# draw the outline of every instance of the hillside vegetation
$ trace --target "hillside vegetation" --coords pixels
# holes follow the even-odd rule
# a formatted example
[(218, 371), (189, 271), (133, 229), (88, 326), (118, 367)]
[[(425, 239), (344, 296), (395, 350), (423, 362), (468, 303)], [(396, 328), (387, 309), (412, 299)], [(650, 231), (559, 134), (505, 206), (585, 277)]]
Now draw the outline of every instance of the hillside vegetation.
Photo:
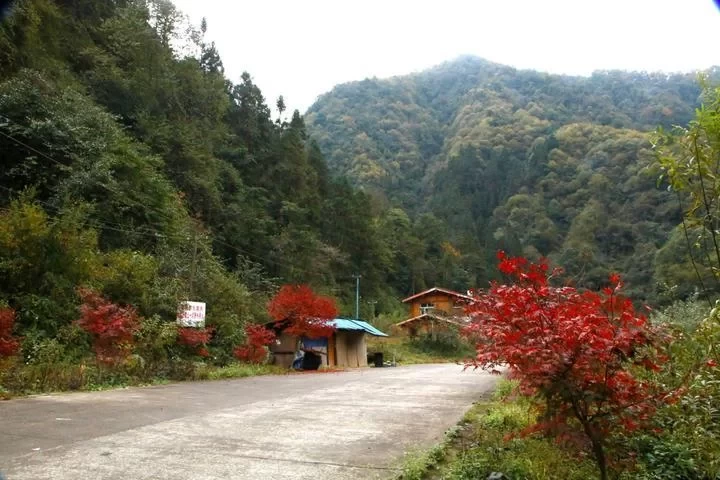
[(530, 257), (549, 256), (554, 263), (562, 265), (579, 284), (593, 289), (605, 281), (610, 270), (624, 272), (634, 298), (654, 302), (689, 294), (694, 288), (683, 249), (678, 198), (666, 192), (663, 185), (658, 185), (650, 134), (655, 128), (687, 124), (699, 104), (700, 88), (695, 74), (664, 74), (598, 72), (587, 78), (562, 76), (514, 69), (473, 57), (463, 57), (420, 73), (387, 79), (372, 79), (340, 85), (318, 99), (306, 116), (311, 136), (326, 154), (331, 171), (345, 175), (380, 201), (400, 206), (415, 215), (432, 216), (449, 235), (445, 247), (457, 260), (454, 288), (470, 284), (484, 286), (491, 275), (495, 251), (500, 248)]
[[(237, 79), (226, 78), (217, 47), (204, 39), (208, 24), (194, 25), (167, 0), (20, 0), (4, 13), (0, 26), (0, 242), (0, 343), (7, 340), (7, 352), (16, 351), (11, 335), (21, 340), (17, 365), (79, 365), (91, 355), (91, 338), (77, 326), (83, 298), (93, 300), (93, 315), (111, 311), (141, 329), (114, 332), (115, 338), (140, 342), (137, 361), (143, 368), (172, 359), (197, 360), (198, 352), (220, 366), (232, 360), (232, 349), (244, 340), (246, 324), (267, 322), (266, 301), (284, 283), (306, 284), (339, 300), (342, 315), (354, 312), (355, 274), (362, 274), (362, 317), (400, 309), (397, 298), (450, 276), (457, 265), (441, 246), (448, 235), (432, 216), (409, 217), (403, 210), (380, 204), (340, 176), (330, 173), (318, 144), (308, 138), (303, 116), (285, 111), (282, 99), (266, 100), (248, 72)], [(213, 335), (186, 339), (177, 346), (174, 324), (179, 301), (194, 300), (208, 303), (206, 321)], [(282, 115), (275, 119), (269, 104), (275, 104)], [(209, 339), (207, 348), (188, 348)]]

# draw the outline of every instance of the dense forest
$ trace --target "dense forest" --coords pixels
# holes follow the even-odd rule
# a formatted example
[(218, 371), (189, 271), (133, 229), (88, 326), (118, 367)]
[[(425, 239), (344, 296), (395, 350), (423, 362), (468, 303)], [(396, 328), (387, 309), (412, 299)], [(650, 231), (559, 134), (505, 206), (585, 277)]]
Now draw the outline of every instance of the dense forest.
[(409, 217), (403, 210), (379, 203), (339, 175), (331, 175), (319, 146), (309, 138), (302, 114), (286, 112), (282, 98), (266, 100), (248, 72), (236, 80), (225, 77), (222, 60), (214, 44), (205, 40), (208, 24), (193, 25), (168, 0), (22, 0), (9, 10), (0, 27), (0, 253), (0, 300), (17, 312), (17, 327), (26, 339), (54, 338), (78, 316), (78, 287), (91, 287), (112, 301), (137, 307), (143, 317), (173, 320), (178, 301), (193, 299), (208, 302), (208, 323), (219, 332), (214, 346), (226, 352), (241, 337), (244, 323), (266, 320), (266, 300), (282, 283), (305, 283), (340, 300), (343, 315), (353, 313), (356, 274), (361, 275), (361, 314), (365, 317), (399, 308), (398, 297), (437, 282), (456, 265), (448, 259), (445, 225), (430, 216)]
[[(327, 156), (331, 171), (344, 175), (379, 202), (404, 208), (410, 215), (433, 219), (433, 229), (448, 235), (442, 247), (453, 255), (451, 278), (444, 279), (450, 287), (483, 286), (493, 274), (494, 254), (498, 248), (535, 258), (547, 256), (581, 286), (595, 288), (605, 282), (610, 271), (624, 272), (632, 296), (655, 304), (693, 293), (698, 285), (687, 258), (684, 235), (677, 227), (681, 220), (681, 202), (660, 183), (650, 134), (659, 127), (688, 124), (699, 104), (701, 90), (696, 74), (665, 74), (598, 72), (587, 78), (564, 76), (518, 70), (474, 57), (462, 57), (421, 73), (387, 79), (372, 79), (340, 85), (318, 99), (306, 116), (311, 135)], [(717, 69), (707, 73), (717, 77)]]

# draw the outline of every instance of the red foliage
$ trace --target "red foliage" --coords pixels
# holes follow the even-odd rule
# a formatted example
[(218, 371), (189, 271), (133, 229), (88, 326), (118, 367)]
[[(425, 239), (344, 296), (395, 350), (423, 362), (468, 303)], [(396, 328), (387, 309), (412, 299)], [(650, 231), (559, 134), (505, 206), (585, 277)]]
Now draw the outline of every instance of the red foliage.
[(261, 363), (265, 360), (267, 353), (266, 347), (273, 343), (276, 338), (275, 333), (267, 329), (261, 325), (249, 324), (245, 326), (246, 342), (234, 350), (235, 357), (242, 361), (254, 363)]
[(194, 353), (202, 357), (209, 357), (209, 352), (206, 347), (207, 344), (210, 340), (213, 332), (213, 328), (199, 328), (183, 327), (178, 329), (178, 343), (187, 347)]
[(313, 338), (328, 337), (334, 333), (335, 327), (329, 323), (338, 313), (334, 300), (327, 297), (316, 295), (308, 285), (285, 285), (271, 300), (268, 305), (269, 314), (277, 323), (282, 325), (286, 333), (293, 336)]
[(131, 350), (134, 342), (134, 335), (140, 326), (136, 310), (131, 306), (121, 307), (104, 298), (97, 292), (91, 289), (79, 288), (78, 293), (84, 303), (80, 307), (81, 316), (76, 323), (92, 336), (93, 344), (97, 359), (103, 363), (111, 364), (119, 362), (127, 356)]
[(10, 308), (0, 308), (0, 358), (14, 356), (19, 349), (20, 344), (18, 340), (12, 336), (12, 331), (15, 320), (15, 311)]
[(514, 281), (508, 285), (493, 283), (487, 292), (477, 294), (467, 310), (472, 319), (466, 333), (478, 340), (476, 358), (470, 365), (498, 372), (497, 368), (505, 364), (513, 377), (519, 380), (521, 391), (541, 399), (542, 421), (529, 430), (550, 433), (562, 438), (580, 434), (587, 440), (603, 473), (606, 464), (604, 448), (610, 435), (619, 429), (634, 430), (647, 420), (658, 400), (667, 398), (656, 386), (637, 378), (629, 367), (633, 364), (645, 369), (658, 370), (659, 347), (652, 345), (656, 334), (644, 316), (635, 312), (631, 301), (619, 295), (622, 285), (619, 274), (610, 275), (610, 286), (600, 292), (580, 291), (572, 287), (554, 287), (549, 284), (549, 278), (559, 273), (557, 269), (550, 272), (545, 260), (535, 264), (523, 258), (510, 258), (499, 252), (499, 269)]

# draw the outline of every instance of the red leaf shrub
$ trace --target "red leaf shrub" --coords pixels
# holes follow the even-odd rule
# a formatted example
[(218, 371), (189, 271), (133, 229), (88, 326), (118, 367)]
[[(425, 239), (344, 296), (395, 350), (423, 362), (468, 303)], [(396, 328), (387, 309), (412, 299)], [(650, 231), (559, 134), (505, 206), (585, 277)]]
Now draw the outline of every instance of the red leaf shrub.
[(245, 326), (246, 342), (234, 350), (235, 357), (242, 361), (254, 363), (262, 363), (265, 359), (267, 355), (267, 347), (275, 341), (276, 337), (275, 333), (265, 328), (264, 326), (255, 324), (249, 324)]
[(286, 333), (292, 336), (314, 338), (329, 337), (334, 333), (335, 327), (329, 323), (339, 314), (333, 299), (315, 294), (308, 285), (285, 285), (280, 290), (271, 300), (268, 305), (268, 311), (271, 317), (276, 320), (277, 324), (283, 327)]
[(630, 300), (620, 295), (622, 284), (619, 275), (612, 274), (610, 286), (600, 292), (580, 291), (572, 287), (554, 287), (549, 284), (549, 278), (560, 273), (558, 269), (550, 271), (547, 262), (532, 263), (523, 258), (510, 258), (499, 252), (499, 269), (514, 281), (509, 285), (493, 283), (488, 291), (476, 294), (467, 311), (472, 319), (466, 333), (477, 340), (477, 357), (468, 365), (496, 371), (502, 365), (507, 365), (512, 377), (519, 380), (521, 391), (538, 399), (541, 412), (540, 421), (528, 431), (543, 431), (564, 440), (579, 435), (588, 442), (603, 478), (607, 478), (606, 448), (608, 440), (615, 431), (636, 429), (646, 421), (659, 400), (668, 398), (656, 386), (637, 377), (634, 372), (641, 369), (658, 370), (657, 360), (661, 353), (655, 343), (656, 334), (644, 316), (636, 313)]
[(83, 302), (80, 308), (81, 317), (76, 322), (80, 327), (91, 335), (96, 358), (102, 363), (109, 364), (115, 364), (126, 358), (132, 349), (134, 342), (134, 335), (140, 326), (136, 310), (130, 306), (122, 307), (109, 301), (92, 289), (80, 288), (78, 293)]
[(13, 337), (12, 332), (15, 320), (15, 311), (8, 307), (0, 308), (0, 358), (6, 357), (10, 357), (16, 354), (20, 346), (19, 340)]
[(210, 340), (213, 332), (213, 328), (199, 328), (183, 327), (178, 329), (178, 343), (187, 347), (193, 353), (202, 357), (209, 357), (209, 352), (206, 347), (207, 344)]

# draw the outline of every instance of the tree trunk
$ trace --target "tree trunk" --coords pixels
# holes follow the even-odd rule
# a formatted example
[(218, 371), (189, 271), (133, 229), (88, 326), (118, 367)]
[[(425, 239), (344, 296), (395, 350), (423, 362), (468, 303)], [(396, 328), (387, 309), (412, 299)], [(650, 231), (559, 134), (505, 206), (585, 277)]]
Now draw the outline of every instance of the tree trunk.
[(601, 442), (593, 438), (592, 443), (593, 452), (600, 472), (600, 480), (607, 480), (608, 478), (606, 460), (603, 446)]
[(588, 422), (583, 422), (583, 426), (586, 434), (591, 441), (592, 449), (596, 463), (599, 469), (600, 476), (600, 480), (608, 480), (607, 466), (603, 443), (592, 427)]

